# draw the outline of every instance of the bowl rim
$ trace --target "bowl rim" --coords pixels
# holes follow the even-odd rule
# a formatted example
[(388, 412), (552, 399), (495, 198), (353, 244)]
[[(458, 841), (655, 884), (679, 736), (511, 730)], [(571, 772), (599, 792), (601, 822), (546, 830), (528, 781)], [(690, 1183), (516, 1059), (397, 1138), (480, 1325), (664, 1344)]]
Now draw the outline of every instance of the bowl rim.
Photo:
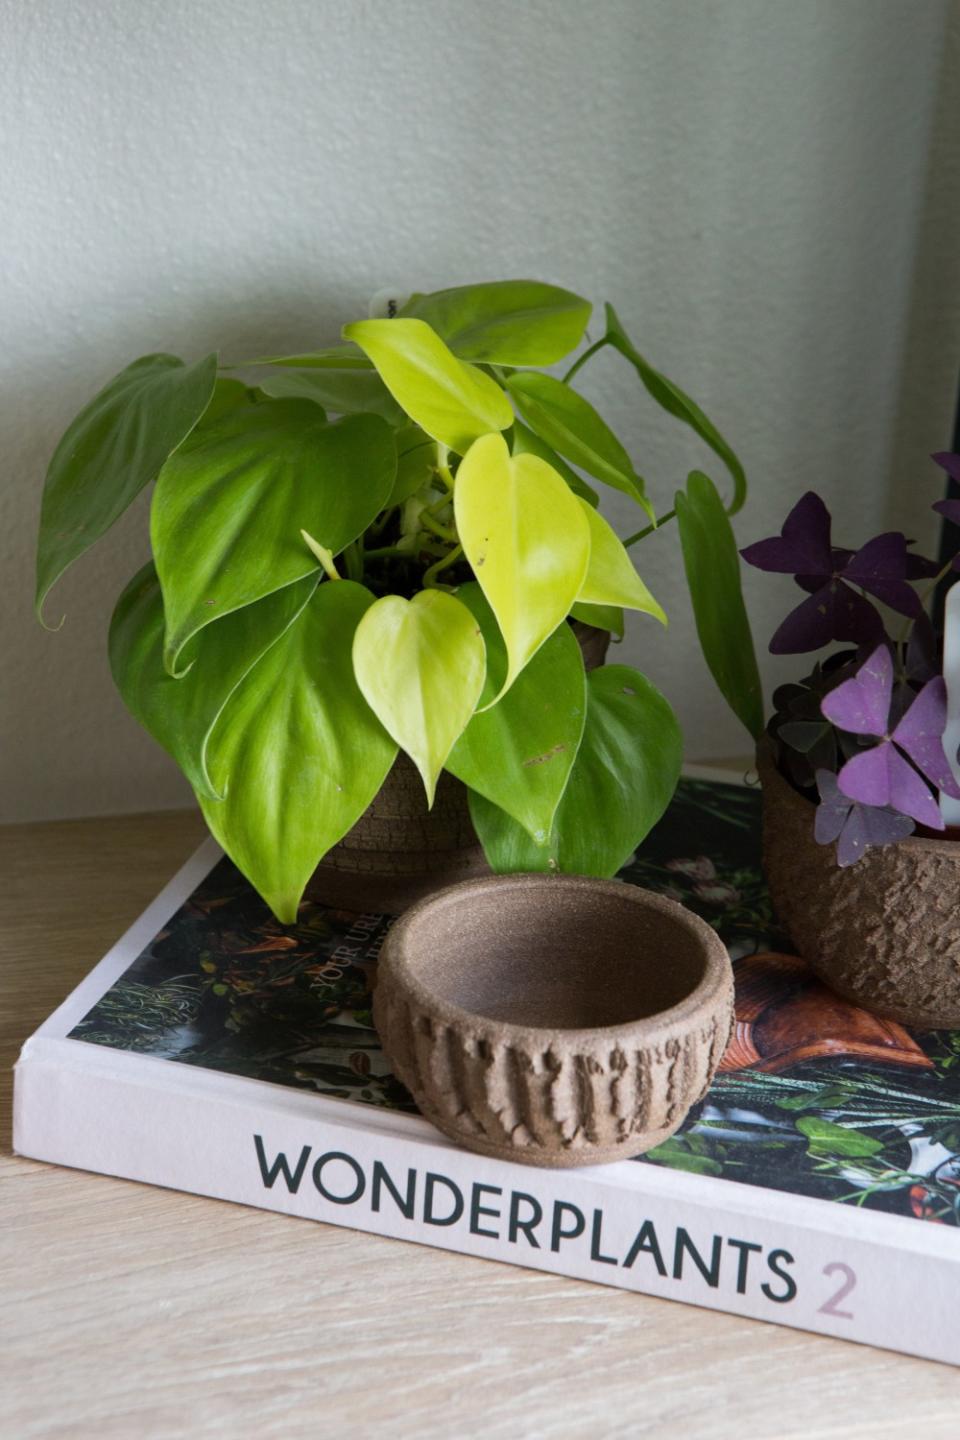
[[(703, 1022), (726, 993), (733, 1013), (733, 969), (727, 949), (714, 929), (686, 907), (661, 894), (620, 880), (528, 872), (507, 875), (488, 875), (448, 886), (421, 900), (400, 916), (388, 933), (378, 963), (377, 991), (387, 977), (423, 1013), (449, 1026), (477, 1033), (494, 1031), (507, 1042), (523, 1039), (529, 1046), (531, 1038), (542, 1038), (543, 1050), (554, 1044), (569, 1046), (572, 1040), (610, 1046), (629, 1038), (634, 1044), (652, 1044), (694, 1024)], [(693, 934), (704, 956), (704, 972), (694, 989), (673, 1005), (646, 1016), (602, 1026), (556, 1027), (524, 1024), (487, 1016), (441, 997), (412, 970), (406, 942), (410, 931), (425, 913), (457, 904), (462, 897), (507, 889), (536, 889), (554, 887), (613, 898), (668, 917)]]

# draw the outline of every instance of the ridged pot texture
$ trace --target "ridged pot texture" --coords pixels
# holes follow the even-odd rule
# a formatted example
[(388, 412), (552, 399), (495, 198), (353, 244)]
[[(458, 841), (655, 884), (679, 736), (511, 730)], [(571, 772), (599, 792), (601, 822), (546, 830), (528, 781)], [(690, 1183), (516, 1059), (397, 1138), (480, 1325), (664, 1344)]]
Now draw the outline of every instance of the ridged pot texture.
[(441, 892), (408, 911), (390, 931), (380, 960), (373, 1015), (385, 1052), (424, 1115), (453, 1139), (478, 1152), (542, 1167), (570, 1167), (635, 1156), (667, 1139), (706, 1092), (727, 1045), (733, 1024), (733, 978), (727, 952), (712, 928), (674, 902), (626, 884), (568, 876), (520, 875), (479, 879)]
[(877, 1015), (920, 1029), (960, 1028), (960, 842), (912, 837), (881, 847), (870, 847), (854, 866), (839, 868), (834, 845), (818, 845), (814, 837), (815, 806), (780, 774), (766, 741), (758, 750), (758, 766), (763, 788), (763, 847), (764, 867), (775, 912), (801, 954), (819, 977), (839, 994)]

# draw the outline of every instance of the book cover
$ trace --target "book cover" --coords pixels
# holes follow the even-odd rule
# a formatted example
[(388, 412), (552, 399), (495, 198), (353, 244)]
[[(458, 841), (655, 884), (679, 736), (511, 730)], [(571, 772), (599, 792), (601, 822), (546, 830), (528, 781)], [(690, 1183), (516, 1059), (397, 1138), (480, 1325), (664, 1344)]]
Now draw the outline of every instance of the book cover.
[(386, 917), (304, 904), (297, 927), (282, 927), (211, 840), (206, 843), (108, 956), (23, 1048), (15, 1086), (15, 1148), (24, 1155), (482, 1255), (949, 1361), (960, 1362), (960, 1032), (913, 1033), (844, 1002), (817, 982), (774, 924), (760, 868), (759, 793), (747, 786), (688, 776), (670, 809), (620, 875), (623, 880), (669, 894), (708, 920), (725, 940), (735, 966), (737, 1024), (714, 1084), (674, 1137), (638, 1160), (563, 1172), (543, 1172), (461, 1151), (420, 1117), (380, 1051), (369, 1008), (376, 957), (390, 924)]

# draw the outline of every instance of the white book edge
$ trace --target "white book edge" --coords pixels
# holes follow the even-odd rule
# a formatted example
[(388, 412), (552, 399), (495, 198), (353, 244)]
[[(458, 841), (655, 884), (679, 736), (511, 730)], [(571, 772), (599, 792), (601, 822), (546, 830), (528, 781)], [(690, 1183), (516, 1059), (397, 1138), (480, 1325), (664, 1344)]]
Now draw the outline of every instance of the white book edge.
[(68, 1033), (127, 968), (222, 856), (208, 839), (90, 974), (24, 1045), (15, 1073), (14, 1150), (21, 1155), (540, 1269), (959, 1364), (960, 1243), (953, 1229), (730, 1181), (628, 1161), (570, 1171), (542, 1170), (482, 1157), (458, 1148), (423, 1118), (71, 1039)]

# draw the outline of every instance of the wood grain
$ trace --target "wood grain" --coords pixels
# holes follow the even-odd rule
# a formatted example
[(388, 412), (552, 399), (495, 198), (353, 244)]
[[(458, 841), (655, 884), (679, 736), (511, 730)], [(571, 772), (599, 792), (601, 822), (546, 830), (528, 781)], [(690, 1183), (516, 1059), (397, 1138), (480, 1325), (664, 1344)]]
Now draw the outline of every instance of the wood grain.
[(9, 1070), (20, 1044), (137, 915), (202, 836), (196, 814), (164, 814), (1, 829), (0, 1043), (3, 1055), (3, 1155), (0, 1159), (0, 1316), (0, 1435), (9, 1440), (253, 1440), (380, 1437), (576, 1440), (580, 1437), (709, 1437), (713, 1440), (883, 1440), (912, 1433), (955, 1440), (960, 1377), (950, 1368), (580, 1282), (9, 1157)]

